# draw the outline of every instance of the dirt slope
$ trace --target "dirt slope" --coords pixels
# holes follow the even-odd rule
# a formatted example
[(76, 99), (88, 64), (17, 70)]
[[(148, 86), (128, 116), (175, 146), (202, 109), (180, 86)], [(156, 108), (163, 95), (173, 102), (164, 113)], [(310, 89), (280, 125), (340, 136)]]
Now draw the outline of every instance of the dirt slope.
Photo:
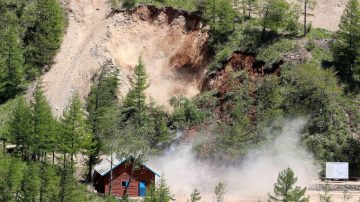
[[(127, 93), (129, 86), (129, 79), (132, 75), (132, 71), (139, 57), (141, 55), (148, 70), (150, 86), (146, 93), (166, 109), (170, 109), (168, 101), (173, 95), (181, 95), (190, 98), (198, 93), (205, 73), (206, 59), (206, 46), (207, 34), (199, 30), (199, 20), (185, 12), (171, 9), (156, 9), (152, 7), (140, 7), (132, 12), (119, 12), (109, 16), (111, 10), (105, 0), (63, 0), (69, 13), (69, 24), (60, 50), (55, 59), (55, 65), (42, 77), (47, 98), (57, 115), (61, 114), (73, 92), (78, 91), (83, 98), (87, 95), (90, 89), (92, 76), (97, 72), (104, 60), (111, 59), (118, 65), (121, 71), (121, 89), (119, 93), (120, 97)], [(343, 10), (347, 0), (319, 0), (315, 9), (315, 16), (309, 18), (314, 27), (319, 27), (331, 30), (336, 30)]]
[(175, 95), (182, 95), (190, 98), (198, 94), (205, 73), (206, 59), (206, 42), (209, 36), (199, 29), (200, 25), (196, 14), (191, 15), (185, 12), (168, 8), (159, 9), (149, 6), (141, 6), (131, 12), (110, 13), (110, 9), (105, 1), (95, 0), (88, 1), (74, 0), (69, 0), (66, 6), (69, 11), (69, 26), (63, 40), (63, 44), (55, 60), (55, 64), (50, 71), (45, 74), (42, 79), (44, 84), (45, 93), (56, 114), (59, 115), (66, 106), (73, 92), (79, 92), (83, 98), (87, 95), (90, 89), (92, 76), (98, 71), (101, 64), (107, 59), (113, 60), (120, 68), (120, 80), (121, 84), (119, 96), (125, 96), (129, 88), (129, 80), (132, 76), (133, 69), (141, 55), (147, 69), (150, 86), (147, 91), (148, 95), (159, 104), (169, 109), (168, 100)]
[[(323, 28), (332, 31), (334, 31), (338, 29), (338, 25), (340, 21), (340, 18), (348, 0), (316, 0), (317, 3), (314, 10), (310, 12), (315, 15), (309, 17), (309, 21), (311, 21), (313, 26), (314, 27), (319, 28)], [(301, 2), (301, 0), (286, 0), (289, 2)], [(299, 19), (303, 21), (303, 18)]]

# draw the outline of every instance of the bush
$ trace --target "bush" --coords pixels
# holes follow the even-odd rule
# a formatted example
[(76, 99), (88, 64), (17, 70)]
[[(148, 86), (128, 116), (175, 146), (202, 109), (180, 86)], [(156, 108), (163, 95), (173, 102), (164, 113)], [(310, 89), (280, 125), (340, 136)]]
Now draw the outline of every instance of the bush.
[(258, 60), (265, 62), (265, 68), (270, 68), (275, 64), (280, 62), (283, 58), (285, 54), (291, 52), (296, 51), (300, 48), (295, 44), (295, 42), (288, 39), (283, 39), (281, 40), (276, 42), (266, 47), (260, 49), (258, 54), (257, 57)]

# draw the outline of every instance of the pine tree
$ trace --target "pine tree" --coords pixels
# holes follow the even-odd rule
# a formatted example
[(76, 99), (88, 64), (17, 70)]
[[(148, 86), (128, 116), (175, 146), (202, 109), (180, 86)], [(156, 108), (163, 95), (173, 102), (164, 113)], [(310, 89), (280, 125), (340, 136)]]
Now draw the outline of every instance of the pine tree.
[(39, 158), (45, 156), (46, 152), (50, 152), (54, 151), (56, 143), (55, 130), (55, 123), (50, 106), (47, 101), (41, 86), (41, 84), (38, 84), (34, 92), (33, 97), (32, 108), (34, 120), (33, 125), (34, 123), (33, 140), (33, 144), (31, 147), (34, 153), (32, 158)]
[(295, 8), (294, 8), (288, 3), (284, 0), (261, 0), (259, 8), (259, 15), (261, 16), (259, 20), (262, 27), (262, 35), (263, 39), (265, 38), (266, 30), (269, 29), (272, 31), (276, 32), (281, 29), (282, 30), (283, 30), (287, 29), (290, 23), (292, 23), (297, 22), (298, 18), (297, 12)]
[(37, 4), (38, 17), (34, 28), (34, 32), (28, 37), (31, 38), (30, 43), (28, 47), (27, 54), (27, 63), (31, 64), (37, 67), (42, 68), (46, 65), (50, 65), (54, 56), (55, 56), (56, 52), (60, 46), (62, 36), (64, 28), (64, 14), (61, 6), (58, 0), (39, 0)]
[(288, 202), (305, 202), (309, 201), (309, 198), (304, 196), (306, 191), (306, 188), (302, 188), (298, 186), (294, 187), (293, 187), (296, 183), (297, 182), (297, 178), (295, 176), (293, 171), (289, 168), (287, 168), (279, 173), (279, 175), (277, 181), (274, 185), (274, 195), (267, 194), (269, 195), (269, 201)]
[(166, 180), (165, 180), (164, 176), (162, 176), (158, 185), (157, 189), (158, 199), (157, 201), (160, 202), (167, 202), (171, 200), (172, 198), (172, 194), (171, 194), (169, 186), (166, 184)]
[(12, 97), (21, 89), (22, 81), (23, 83), (24, 73), (23, 66), (24, 62), (22, 50), (21, 41), (17, 34), (16, 30), (12, 25), (4, 32), (3, 36), (0, 36), (0, 96), (0, 102)]
[(190, 195), (190, 202), (196, 202), (200, 201), (202, 197), (201, 198), (200, 192), (196, 189), (194, 189), (192, 193)]
[(109, 108), (113, 108), (118, 102), (117, 95), (119, 83), (118, 78), (118, 70), (116, 66), (114, 66), (111, 60), (107, 60), (101, 67), (100, 73), (95, 77), (94, 83), (89, 94), (87, 98), (86, 105), (86, 109), (88, 113), (88, 122), (91, 129), (92, 135), (92, 143), (88, 149), (89, 150), (88, 173), (88, 180), (91, 181), (92, 166), (97, 162), (97, 159), (102, 147), (101, 145), (100, 132), (105, 126), (108, 121), (105, 114)]
[(358, 0), (350, 0), (347, 5), (342, 16), (340, 21), (339, 28), (340, 28), (335, 37), (335, 41), (333, 45), (333, 53), (335, 62), (336, 62), (342, 77), (344, 77), (348, 82), (356, 81), (360, 83), (360, 34), (360, 4)]
[(40, 188), (39, 201), (44, 202), (49, 202), (58, 201), (59, 191), (59, 186), (60, 180), (59, 182), (59, 177), (56, 172), (56, 168), (54, 166), (43, 163), (40, 166), (39, 172), (40, 180)]
[(146, 69), (141, 58), (139, 58), (139, 63), (135, 67), (134, 72), (134, 76), (133, 80), (130, 81), (131, 85), (130, 91), (128, 93), (126, 99), (125, 97), (124, 107), (123, 107), (129, 114), (129, 115), (133, 117), (137, 126), (141, 126), (144, 121), (144, 117), (146, 108), (146, 98), (145, 91), (148, 87), (147, 80), (147, 76)]
[(10, 201), (14, 199), (17, 200), (19, 199), (19, 194), (21, 190), (21, 181), (23, 177), (23, 173), (24, 167), (23, 163), (18, 159), (14, 158), (10, 159), (10, 163), (6, 177), (5, 188), (4, 192), (2, 192), (3, 197), (2, 195), (1, 198), (5, 199), (2, 201)]
[(62, 119), (61, 118), (62, 135), (58, 141), (62, 152), (70, 154), (70, 159), (73, 164), (73, 156), (81, 150), (81, 149), (86, 148), (90, 141), (89, 136), (86, 130), (85, 119), (83, 110), (79, 95), (76, 92), (73, 96), (69, 105), (64, 111)]
[(32, 115), (30, 107), (28, 105), (23, 97), (19, 97), (16, 104), (15, 108), (13, 110), (10, 115), (8, 125), (9, 123), (9, 134), (11, 135), (10, 139), (18, 146), (16, 147), (22, 146), (23, 151), (27, 152), (30, 146), (33, 145), (32, 135), (33, 133), (32, 129), (33, 125), (32, 120)]
[(157, 194), (156, 192), (156, 188), (154, 184), (151, 184), (149, 187), (148, 192), (147, 190), (146, 195), (144, 201), (147, 202), (158, 202)]
[(218, 183), (217, 183), (214, 190), (215, 196), (215, 201), (218, 202), (224, 202), (224, 199), (226, 191), (226, 186), (224, 182), (220, 182)]
[(71, 162), (66, 159), (64, 159), (64, 167), (62, 168), (60, 184), (59, 201), (62, 202), (76, 202), (89, 201), (87, 200), (86, 199), (86, 193), (79, 189), (80, 185), (77, 182), (73, 174), (73, 166)]
[(21, 184), (21, 193), (20, 195), (22, 196), (20, 201), (27, 202), (35, 202), (39, 201), (40, 180), (41, 179), (37, 176), (39, 175), (39, 171), (38, 166), (34, 163), (29, 163), (23, 177)]

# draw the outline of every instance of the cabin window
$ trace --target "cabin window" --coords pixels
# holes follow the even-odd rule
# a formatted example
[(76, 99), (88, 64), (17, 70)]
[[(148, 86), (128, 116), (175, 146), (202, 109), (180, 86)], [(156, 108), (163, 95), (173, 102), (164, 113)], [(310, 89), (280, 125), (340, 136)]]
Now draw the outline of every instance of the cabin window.
[(122, 181), (122, 187), (126, 187), (128, 185), (128, 181)]

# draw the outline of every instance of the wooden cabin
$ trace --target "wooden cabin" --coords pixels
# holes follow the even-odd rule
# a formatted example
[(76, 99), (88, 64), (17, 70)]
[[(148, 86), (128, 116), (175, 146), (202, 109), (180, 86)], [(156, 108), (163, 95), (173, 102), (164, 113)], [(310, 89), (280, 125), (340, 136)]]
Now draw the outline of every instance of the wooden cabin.
[[(121, 159), (114, 155), (113, 156), (113, 164), (112, 168), (113, 172), (112, 191), (112, 195), (117, 197), (121, 197), (124, 193), (126, 186), (128, 186), (128, 190), (127, 193), (129, 197), (144, 197), (150, 185), (155, 183), (155, 177), (160, 175), (155, 172), (144, 164), (138, 168), (134, 170), (132, 179), (129, 185), (131, 169), (131, 164), (129, 159)], [(94, 167), (94, 186), (98, 193), (108, 193), (110, 184), (111, 156), (108, 156), (98, 164)]]

